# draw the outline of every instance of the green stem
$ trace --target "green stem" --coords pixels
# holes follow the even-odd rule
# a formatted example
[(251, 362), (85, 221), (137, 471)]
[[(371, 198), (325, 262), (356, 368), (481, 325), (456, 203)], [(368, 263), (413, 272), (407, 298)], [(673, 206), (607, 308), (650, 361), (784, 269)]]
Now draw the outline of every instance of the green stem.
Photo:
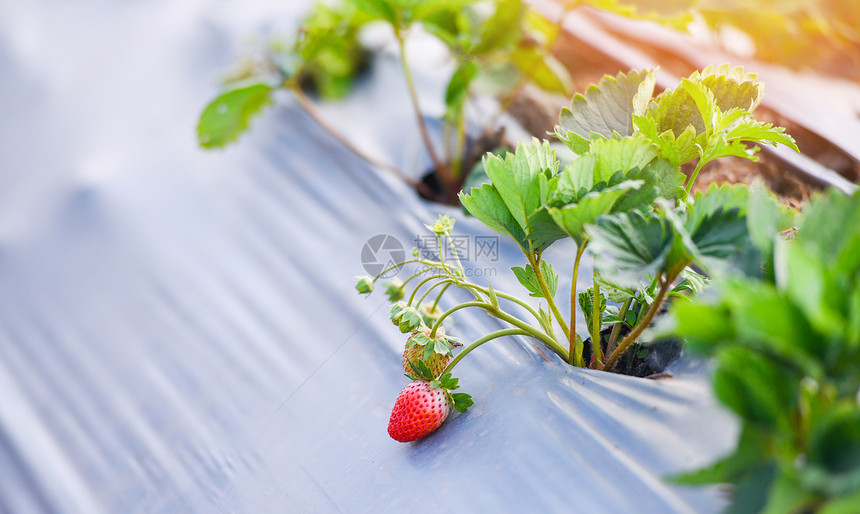
[[(439, 296), (440, 298), (443, 291), (455, 281), (449, 278), (450, 279), (441, 280), (429, 287), (421, 297), (420, 297), (415, 305), (416, 310), (420, 308), (420, 306), (429, 294), (437, 287), (443, 284), (446, 284), (445, 288)], [(436, 302), (433, 303), (434, 308), (439, 299), (437, 296)]]
[(699, 160), (693, 172), (689, 178), (685, 187), (685, 192), (688, 197), (692, 189), (694, 183), (700, 171), (703, 167), (708, 161), (703, 155)]
[(488, 307), (492, 308), (492, 306), (483, 301), (479, 301), (475, 301), (465, 302), (457, 305), (449, 309), (442, 314), (433, 326), (429, 335), (431, 339), (434, 338), (439, 327), (441, 326), (444, 319), (459, 310), (470, 307), (478, 307), (486, 309)]
[(577, 352), (576, 343), (576, 314), (575, 316), (577, 302), (576, 299), (576, 292), (578, 273), (581, 258), (584, 252), (587, 243), (583, 243), (578, 246), (573, 268), (571, 289), (570, 298), (570, 330), (568, 338), (569, 344), (569, 364), (581, 367), (585, 365), (582, 359), (582, 352), (581, 347)]
[(500, 309), (494, 309), (490, 305), (491, 309), (487, 309), (490, 314), (519, 328), (529, 333), (529, 335), (542, 342), (563, 359), (567, 361), (568, 357), (567, 350), (555, 340), (552, 336), (541, 331), (535, 327), (526, 323), (511, 315), (506, 313)]
[(529, 333), (517, 328), (510, 328), (493, 332), (482, 337), (467, 346), (453, 358), (442, 372), (440, 376), (452, 371), (456, 364), (472, 351), (485, 343), (498, 338), (510, 335), (524, 335), (528, 336)]
[(433, 193), (427, 185), (422, 182), (407, 176), (397, 168), (368, 154), (356, 146), (330, 124), (316, 107), (312, 101), (306, 96), (297, 83), (290, 82), (284, 84), (294, 95), (302, 109), (321, 127), (339, 142), (347, 149), (360, 158), (369, 163), (393, 174), (414, 188), (420, 193), (426, 197), (431, 198)]
[(452, 173), (455, 178), (458, 178), (462, 176), (462, 168), (464, 157), (466, 135), (465, 124), (465, 108), (461, 107), (457, 122), (457, 129), (456, 133), (457, 139), (456, 146), (453, 154)]
[(593, 285), (592, 308), (592, 318), (591, 337), (595, 366), (602, 366), (603, 357), (600, 338), (601, 319), (601, 299), (599, 287), (597, 280), (597, 272), (595, 268), (593, 271)]
[(395, 34), (398, 44), (402, 67), (407, 84), (412, 104), (417, 120), (422, 139), (441, 179), (441, 181), (450, 191), (454, 182), (447, 167), (438, 156), (430, 138), (422, 114), (413, 78), (406, 54), (405, 43), (403, 35), (399, 27), (395, 27)]
[(671, 277), (661, 283), (660, 291), (643, 318), (640, 321), (612, 353), (604, 365), (600, 367), (601, 370), (608, 371), (612, 369), (621, 356), (636, 340), (648, 326), (655, 315), (658, 312), (675, 277)]
[(435, 300), (431, 307), (431, 312), (435, 311), (439, 302), (441, 298), (444, 294), (447, 289), (452, 285), (453, 281), (449, 281), (441, 291)]
[(455, 260), (461, 272), (465, 277), (465, 270), (460, 260), (458, 253), (449, 233), (448, 234), (447, 230), (445, 234)]
[[(607, 346), (607, 353), (611, 354), (614, 350), (622, 327), (624, 323), (623, 321), (614, 324)], [(632, 302), (632, 298), (629, 298), (623, 302), (619, 310), (619, 319), (624, 320), (627, 312)]]
[[(517, 304), (524, 308), (540, 323), (541, 319), (537, 311), (531, 306), (529, 304), (514, 296), (494, 289), (494, 291), (497, 297), (502, 298)], [(489, 296), (489, 290), (480, 286), (472, 285), (470, 286)]]
[(536, 259), (531, 254), (527, 254), (527, 258), (533, 269), (544, 297), (547, 301), (550, 308), (563, 332), (565, 339), (569, 339), (571, 337), (571, 333), (567, 325), (559, 311), (546, 284), (544, 277), (540, 269), (540, 256)]
[(439, 263), (423, 259), (412, 259), (404, 261), (391, 265), (383, 270), (373, 278), (374, 282), (380, 278), (386, 273), (398, 267), (413, 263), (419, 263), (424, 264), (432, 268), (440, 268)]
[(434, 279), (439, 278), (449, 278), (448, 275), (431, 275), (420, 282), (415, 286), (413, 290), (407, 303), (408, 306), (411, 306), (418, 291), (424, 284)]
[(512, 325), (524, 331), (529, 335), (542, 342), (553, 351), (567, 361), (567, 352), (552, 336), (541, 331), (537, 328), (483, 301), (473, 301), (464, 303), (453, 307), (441, 315), (432, 328), (429, 337), (434, 338), (439, 327), (441, 326), (444, 319), (458, 310), (469, 307), (479, 307), (485, 310), (491, 315)]

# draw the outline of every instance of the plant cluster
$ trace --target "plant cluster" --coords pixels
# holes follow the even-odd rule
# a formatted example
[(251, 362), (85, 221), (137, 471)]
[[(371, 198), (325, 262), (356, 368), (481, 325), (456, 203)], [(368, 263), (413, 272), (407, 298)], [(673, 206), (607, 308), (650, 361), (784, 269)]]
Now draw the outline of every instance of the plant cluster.
[(795, 224), (790, 213), (778, 208), (753, 192), (747, 206), (752, 247), (746, 273), (715, 277), (709, 292), (689, 302), (677, 302), (670, 310), (671, 333), (686, 339), (691, 349), (713, 357), (717, 365), (712, 381), (717, 398), (741, 418), (742, 431), (734, 452), (705, 469), (675, 479), (686, 484), (727, 483), (735, 485), (731, 512), (807, 512), (850, 513), (860, 511), (860, 304), (860, 192), (849, 197), (835, 190), (813, 198), (800, 215), (796, 230), (781, 232)]
[[(272, 102), (272, 95), (283, 88), (293, 94), (304, 108), (340, 140), (365, 159), (376, 162), (353, 146), (321, 117), (303, 91), (303, 85), (314, 89), (324, 98), (336, 98), (346, 94), (367, 56), (359, 37), (361, 29), (372, 21), (389, 26), (398, 46), (404, 77), (423, 141), (434, 165), (438, 180), (450, 199), (455, 199), (467, 172), (466, 103), (477, 90), (497, 96), (504, 110), (526, 83), (532, 83), (547, 91), (569, 95), (571, 82), (568, 72), (551, 54), (550, 49), (559, 32), (559, 26), (548, 22), (520, 0), (444, 0), (426, 1), (404, 0), (346, 0), (332, 7), (319, 3), (300, 26), (292, 43), (271, 48), (263, 58), (246, 66), (228, 83), (228, 89), (204, 108), (198, 127), (199, 143), (205, 147), (220, 147), (235, 140), (248, 126), (251, 118)], [(441, 155), (431, 141), (418, 98), (406, 49), (406, 41), (413, 29), (420, 27), (446, 45), (455, 65), (445, 90), (445, 153)], [(383, 165), (404, 178), (403, 173)]]
[[(727, 154), (755, 160), (756, 143), (796, 145), (783, 129), (756, 120), (751, 114), (763, 91), (755, 76), (725, 65), (706, 69), (682, 80), (678, 87), (654, 96), (655, 71), (637, 71), (606, 78), (573, 99), (570, 108), (563, 110), (555, 133), (578, 157), (562, 169), (548, 142), (535, 140), (502, 157), (489, 153), (482, 162), (489, 182), (459, 195), (464, 208), (487, 226), (514, 241), (525, 257), (524, 266), (511, 269), (524, 288), (541, 302), (537, 309), (515, 295), (468, 281), (450, 234), (454, 224), (446, 215), (427, 228), (436, 234), (439, 249), (449, 244), (454, 258), (448, 261), (413, 258), (391, 268), (417, 264), (423, 268), (402, 282), (388, 285), (392, 320), (405, 333), (413, 333), (404, 357), (405, 363), (428, 362), (438, 354), (447, 363), (437, 376), (447, 376), (464, 356), (488, 341), (507, 335), (530, 336), (573, 365), (611, 371), (634, 345), (659, 312), (668, 297), (697, 292), (706, 280), (702, 272), (717, 273), (737, 265), (753, 237), (746, 221), (746, 186), (714, 187), (691, 198), (689, 194), (697, 174), (704, 164)], [(445, 318), (464, 308), (478, 308), (512, 326), (483, 336), (451, 358), (456, 343), (442, 329)], [(576, 253), (566, 265), (572, 269), (568, 316), (563, 314), (556, 299), (560, 275), (543, 254), (556, 241), (569, 238), (576, 243)], [(580, 261), (589, 248), (595, 261), (591, 287), (577, 293)], [(439, 298), (454, 285), (474, 298), (438, 313)], [(591, 340), (583, 340), (576, 330), (576, 306), (582, 310)], [(357, 286), (360, 293), (370, 293), (378, 277), (360, 277)], [(680, 170), (683, 162), (699, 161), (689, 179)], [(423, 301), (440, 286), (438, 295), (428, 309)], [(406, 302), (402, 300), (410, 282), (419, 278)], [(529, 315), (524, 319), (509, 311), (512, 305)]]

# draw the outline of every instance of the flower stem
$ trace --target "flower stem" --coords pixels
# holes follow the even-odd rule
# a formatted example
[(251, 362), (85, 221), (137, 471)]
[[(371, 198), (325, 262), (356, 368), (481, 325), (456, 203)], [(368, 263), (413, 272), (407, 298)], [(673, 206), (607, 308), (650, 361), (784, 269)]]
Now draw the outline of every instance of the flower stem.
[(449, 194), (457, 187), (452, 187), (455, 182), (452, 177), (448, 168), (438, 156), (430, 138), (422, 114), (413, 78), (406, 54), (405, 41), (401, 30), (395, 27), (395, 34), (398, 44), (402, 67), (407, 84), (412, 104), (417, 120), (422, 139), (433, 162), (437, 172)]
[(424, 279), (417, 284), (414, 288), (407, 303), (408, 306), (411, 306), (419, 289), (425, 284), (430, 281), (437, 278), (449, 278), (448, 275), (442, 274), (438, 274), (436, 275), (432, 275)]
[(440, 375), (451, 372), (456, 365), (461, 360), (472, 351), (485, 343), (498, 338), (510, 335), (531, 335), (527, 332), (517, 328), (510, 328), (493, 332), (482, 337), (467, 346), (452, 359)]
[(601, 318), (601, 299), (596, 269), (595, 268), (593, 274), (592, 317), (591, 338), (595, 366), (602, 366), (603, 357), (600, 338)]
[(685, 187), (685, 192), (688, 197), (692, 189), (694, 183), (700, 171), (709, 160), (702, 156), (699, 160), (693, 172), (689, 178)]
[(563, 332), (566, 339), (570, 337), (571, 333), (564, 319), (560, 313), (551, 293), (548, 288), (540, 268), (540, 256), (536, 258), (530, 254), (527, 254), (527, 258), (533, 269), (544, 297), (547, 301), (550, 308)]
[(569, 346), (569, 364), (577, 366), (584, 366), (581, 350), (577, 351), (576, 344), (576, 317), (575, 313), (577, 304), (576, 297), (577, 278), (581, 259), (587, 243), (582, 243), (577, 249), (577, 253), (574, 262), (570, 298), (570, 331), (568, 336)]
[(314, 104), (304, 93), (298, 85), (293, 86), (289, 85), (288, 87), (304, 111), (319, 125), (335, 139), (351, 152), (368, 163), (391, 173), (408, 184), (425, 197), (429, 198), (433, 198), (433, 193), (427, 185), (422, 182), (407, 176), (397, 168), (370, 155), (360, 149), (352, 143), (329, 123), (319, 111)]
[[(623, 321), (614, 324), (607, 346), (607, 353), (611, 354), (614, 350), (622, 327), (624, 323)], [(619, 309), (619, 313), (618, 315), (621, 320), (624, 320), (627, 312), (632, 302), (632, 298), (629, 298), (624, 301)]]
[(452, 281), (448, 281), (444, 288), (440, 291), (431, 307), (431, 312), (435, 310), (441, 298), (447, 290), (454, 282)]
[(421, 305), (429, 294), (437, 287), (443, 284), (446, 284), (442, 291), (440, 293), (433, 304), (434, 309), (436, 305), (444, 292), (455, 280), (449, 278), (447, 279), (441, 280), (429, 287), (419, 299), (415, 305), (416, 309), (420, 308)]

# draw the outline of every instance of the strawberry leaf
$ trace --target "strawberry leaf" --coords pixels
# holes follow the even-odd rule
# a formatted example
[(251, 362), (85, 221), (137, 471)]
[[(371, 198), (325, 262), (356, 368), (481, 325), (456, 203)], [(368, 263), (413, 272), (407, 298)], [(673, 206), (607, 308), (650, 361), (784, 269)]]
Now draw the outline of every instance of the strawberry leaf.
[[(578, 302), (586, 320), (586, 325), (590, 332), (593, 325), (592, 317), (594, 301), (594, 290), (593, 287), (578, 293)], [(603, 313), (606, 309), (606, 298), (601, 292), (600, 299), (599, 313)], [(602, 315), (599, 321), (602, 326), (603, 323)]]
[(632, 71), (627, 74), (620, 73), (614, 77), (606, 76), (596, 85), (590, 86), (584, 95), (578, 94), (573, 98), (570, 108), (564, 108), (560, 114), (559, 123), (555, 130), (555, 135), (564, 142), (577, 154), (587, 152), (594, 133), (609, 139), (615, 133), (624, 136), (633, 135), (633, 115), (644, 115), (653, 92), (656, 76), (654, 71)]
[(637, 287), (644, 276), (657, 274), (666, 267), (668, 256), (674, 241), (674, 233), (669, 222), (660, 218), (657, 214), (645, 215), (637, 211), (607, 215), (598, 219), (595, 225), (586, 226), (585, 230), (591, 240), (591, 248), (599, 258), (595, 264), (601, 274), (609, 280), (622, 286)]
[(652, 162), (659, 154), (659, 147), (643, 136), (637, 135), (620, 139), (598, 139), (592, 142), (592, 146), (589, 154), (597, 156), (597, 164), (594, 170), (594, 183), (607, 182), (619, 171), (624, 172), (637, 168), (642, 169)]
[(418, 378), (423, 380), (432, 381), (434, 380), (433, 372), (426, 363), (420, 360), (414, 360), (408, 359), (407, 361), (410, 367)]
[(461, 192), (459, 196), (463, 207), (471, 214), (495, 231), (512, 238), (524, 252), (528, 252), (529, 246), (525, 238), (525, 232), (509, 210), (496, 188), (491, 184), (485, 184), (479, 188), (473, 188), (469, 194)]
[(465, 393), (451, 393), (451, 399), (454, 407), (457, 411), (461, 413), (465, 413), (474, 403), (473, 399), (469, 394)]
[[(524, 232), (528, 229), (528, 217), (540, 207), (547, 194), (547, 179), (557, 173), (558, 162), (547, 141), (540, 142), (535, 137), (530, 144), (519, 144), (514, 154), (508, 152), (503, 159), (491, 154), (484, 158), (484, 167), (500, 197)], [(544, 180), (539, 179), (543, 176)]]
[(251, 118), (259, 113), (264, 107), (272, 102), (271, 97), (272, 87), (263, 83), (257, 83), (241, 87), (223, 93), (208, 104), (201, 115), (197, 128), (198, 139), (201, 146), (208, 148), (222, 147), (231, 142), (235, 141), (248, 127)]
[(509, 56), (515, 65), (529, 80), (542, 89), (549, 92), (568, 95), (572, 88), (572, 81), (569, 73), (562, 63), (557, 60), (553, 55), (547, 52), (529, 40), (524, 39)]
[(727, 63), (716, 67), (712, 65), (699, 72), (694, 72), (689, 80), (699, 82), (713, 92), (716, 104), (723, 113), (735, 108), (751, 112), (759, 105), (763, 91), (763, 86), (758, 83), (757, 74), (745, 73), (743, 67), (732, 68)]
[(525, 10), (522, 0), (499, 0), (496, 4), (496, 9), (492, 16), (483, 24), (478, 41), (468, 52), (474, 55), (485, 54), (502, 48), (517, 41), (521, 36), (521, 24), (524, 16)]
[(443, 374), (438, 380), (440, 386), (445, 389), (449, 390), (455, 390), (459, 388), (458, 383), (459, 379), (453, 377), (451, 373), (449, 372)]
[[(540, 298), (544, 297), (537, 277), (531, 264), (527, 264), (525, 268), (519, 267), (513, 267), (511, 268), (518, 280), (529, 292), (530, 296)], [(557, 290), (558, 279), (558, 275), (550, 263), (541, 259), (540, 268), (552, 297), (554, 297)]]
[(585, 231), (586, 226), (595, 223), (600, 216), (610, 213), (615, 204), (630, 190), (639, 189), (644, 182), (638, 181), (625, 181), (619, 184), (600, 191), (591, 192), (579, 199), (577, 203), (558, 208), (549, 208), (548, 212), (561, 230), (576, 241), (578, 245), (582, 245), (588, 237)]

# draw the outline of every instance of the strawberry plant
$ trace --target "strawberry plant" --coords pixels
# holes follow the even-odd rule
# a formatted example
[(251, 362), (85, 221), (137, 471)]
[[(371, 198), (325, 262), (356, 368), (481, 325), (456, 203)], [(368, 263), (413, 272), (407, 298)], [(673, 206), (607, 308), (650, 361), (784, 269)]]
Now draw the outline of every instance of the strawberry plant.
[(716, 397), (741, 419), (741, 433), (735, 451), (705, 469), (675, 478), (685, 484), (728, 483), (734, 487), (730, 512), (815, 512), (844, 513), (860, 511), (860, 230), (860, 193), (849, 197), (834, 190), (813, 198), (800, 215), (797, 230), (781, 231), (794, 225), (791, 214), (756, 192), (750, 195), (747, 211), (751, 246), (747, 256), (746, 272), (716, 277), (709, 292), (690, 302), (677, 302), (670, 310), (669, 333), (685, 338), (691, 349), (715, 358), (713, 385)]
[[(511, 270), (530, 296), (541, 300), (537, 308), (516, 295), (469, 281), (452, 238), (453, 221), (446, 214), (427, 228), (436, 236), (438, 248), (450, 247), (452, 260), (412, 259), (396, 264), (378, 275), (411, 264), (420, 268), (404, 281), (388, 285), (392, 321), (405, 333), (414, 333), (404, 353), (405, 364), (436, 368), (429, 376), (447, 376), (464, 357), (486, 342), (508, 335), (528, 336), (540, 342), (571, 365), (611, 371), (640, 338), (669, 297), (696, 293), (705, 281), (702, 271), (711, 275), (741, 265), (752, 238), (762, 237), (747, 226), (748, 196), (746, 186), (715, 186), (691, 198), (689, 192), (699, 170), (708, 162), (729, 154), (755, 159), (755, 143), (796, 145), (783, 129), (756, 121), (750, 112), (761, 98), (761, 85), (742, 69), (723, 66), (695, 73), (676, 88), (653, 96), (655, 72), (636, 71), (605, 78), (563, 109), (555, 133), (578, 157), (562, 169), (547, 140), (524, 143), (504, 156), (486, 154), (483, 163), (489, 182), (459, 195), (465, 209), (491, 229), (511, 239), (524, 254), (524, 264)], [(448, 317), (464, 308), (479, 308), (511, 326), (479, 338), (448, 360), (458, 342), (444, 333), (443, 323)], [(566, 317), (558, 297), (559, 272), (544, 257), (545, 250), (559, 240), (570, 238), (577, 246), (570, 258), (571, 284)], [(428, 319), (425, 300), (436, 294), (428, 312), (435, 312), (441, 297), (452, 287), (465, 291), (472, 298)], [(579, 266), (587, 249), (595, 258), (591, 288), (577, 292)], [(584, 340), (576, 330), (576, 306), (582, 309), (590, 339)], [(358, 277), (358, 292), (371, 293), (379, 277)], [(697, 159), (695, 171), (687, 178), (680, 170), (682, 163)], [(524, 319), (509, 311), (511, 305), (527, 315)], [(438, 360), (448, 363), (439, 371)], [(404, 302), (406, 287), (412, 288)], [(411, 349), (419, 343), (423, 351)]]
[[(246, 64), (227, 84), (228, 88), (204, 109), (197, 128), (200, 144), (206, 148), (221, 147), (234, 141), (249, 125), (250, 119), (272, 102), (273, 94), (284, 88), (298, 100), (299, 104), (342, 143), (363, 158), (398, 175), (426, 196), (453, 202), (471, 165), (463, 162), (467, 152), (466, 129), (466, 104), (477, 88), (499, 96), (503, 108), (508, 105), (516, 92), (529, 81), (546, 90), (568, 94), (571, 85), (568, 73), (549, 51), (560, 27), (548, 23), (519, 0), (494, 0), (490, 2), (473, 0), (441, 0), (425, 2), (410, 0), (345, 0), (333, 7), (319, 3), (299, 28), (292, 43), (271, 48), (261, 58)], [(367, 53), (361, 46), (359, 35), (365, 25), (373, 21), (388, 24), (398, 47), (405, 81), (423, 142), (433, 163), (438, 181), (444, 190), (440, 198), (422, 184), (389, 165), (378, 161), (354, 146), (322, 117), (304, 91), (303, 86), (310, 86), (324, 98), (336, 98), (346, 94)], [(411, 32), (419, 26), (445, 44), (456, 64), (445, 91), (445, 156), (431, 142), (416, 90), (410, 61), (407, 57), (406, 42)]]

